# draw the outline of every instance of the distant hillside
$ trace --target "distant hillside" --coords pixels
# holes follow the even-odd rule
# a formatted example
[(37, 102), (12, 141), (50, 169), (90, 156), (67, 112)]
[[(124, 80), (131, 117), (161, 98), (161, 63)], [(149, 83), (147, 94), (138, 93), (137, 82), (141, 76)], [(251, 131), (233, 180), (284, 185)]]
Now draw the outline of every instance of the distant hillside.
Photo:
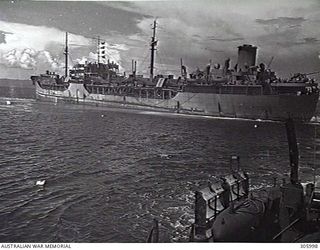
[(0, 86), (10, 87), (10, 86), (26, 88), (34, 88), (34, 85), (33, 85), (31, 80), (25, 80), (9, 79), (0, 79)]

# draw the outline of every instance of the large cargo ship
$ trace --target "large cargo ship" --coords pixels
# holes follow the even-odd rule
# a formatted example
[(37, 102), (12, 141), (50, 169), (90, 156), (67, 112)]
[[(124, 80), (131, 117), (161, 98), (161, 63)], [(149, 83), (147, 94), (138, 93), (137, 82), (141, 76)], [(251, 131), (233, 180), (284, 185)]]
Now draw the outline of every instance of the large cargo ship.
[(178, 113), (219, 117), (225, 117), (268, 120), (285, 120), (289, 118), (304, 122), (308, 121), (314, 116), (319, 96), (319, 90), (316, 83), (305, 74), (295, 74), (289, 79), (281, 79), (264, 63), (256, 64), (257, 47), (250, 45), (238, 46), (238, 62), (232, 69), (228, 58), (223, 65), (209, 63), (204, 70), (198, 69), (188, 74), (181, 58), (181, 74), (178, 78), (171, 75), (154, 75), (154, 60), (157, 43), (156, 36), (156, 21), (153, 25), (153, 34), (151, 42), (151, 54), (150, 73), (148, 77), (136, 74), (136, 62), (132, 61), (132, 73), (128, 75), (119, 73), (119, 65), (106, 59), (103, 42), (98, 41), (98, 61), (93, 63), (76, 64), (72, 69), (68, 70), (68, 37), (66, 33), (65, 64), (65, 75), (61, 77), (55, 73), (47, 72), (38, 76), (32, 76), (31, 78), (36, 87), (36, 93), (37, 99), (57, 102), (65, 102), (103, 106), (116, 106), (124, 108), (144, 109)]

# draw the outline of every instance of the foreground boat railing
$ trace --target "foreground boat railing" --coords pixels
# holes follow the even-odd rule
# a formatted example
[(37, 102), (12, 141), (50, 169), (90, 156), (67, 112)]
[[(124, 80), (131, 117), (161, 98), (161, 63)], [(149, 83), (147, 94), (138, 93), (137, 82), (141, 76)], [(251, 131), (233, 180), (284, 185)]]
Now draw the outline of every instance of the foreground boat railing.
[[(320, 186), (315, 180), (305, 183), (301, 183), (299, 176), (299, 154), (293, 119), (289, 119), (286, 123), (286, 128), (288, 141), (290, 166), (290, 179), (283, 178), (282, 184), (278, 185), (274, 177), (274, 186), (261, 189), (251, 190), (249, 196), (249, 178), (246, 173), (240, 170), (239, 157), (231, 157), (231, 163), (237, 161), (237, 170), (231, 169), (231, 174), (224, 176), (214, 183), (200, 190), (195, 193), (195, 221), (191, 226), (191, 230), (189, 241), (196, 242), (319, 242), (320, 236)], [(159, 237), (158, 222), (156, 221), (148, 238), (148, 242), (155, 242), (159, 241)]]
[[(208, 238), (210, 231), (211, 226), (213, 222), (217, 215), (226, 209), (231, 206), (232, 207), (234, 202), (241, 200), (247, 197), (249, 192), (249, 178), (245, 171), (241, 171), (238, 169), (232, 173), (221, 178), (221, 180), (215, 183), (211, 183), (206, 187), (199, 191), (196, 191), (195, 196), (195, 221), (193, 229), (190, 237), (197, 241), (201, 241)], [(239, 160), (239, 157), (233, 158), (231, 159), (235, 159)]]

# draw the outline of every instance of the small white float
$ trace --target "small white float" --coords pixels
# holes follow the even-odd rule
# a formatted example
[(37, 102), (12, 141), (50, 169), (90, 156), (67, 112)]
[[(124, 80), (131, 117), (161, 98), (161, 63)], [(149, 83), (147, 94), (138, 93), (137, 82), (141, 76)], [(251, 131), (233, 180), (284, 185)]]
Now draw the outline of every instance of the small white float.
[(36, 186), (44, 186), (46, 182), (46, 180), (40, 180), (36, 181)]

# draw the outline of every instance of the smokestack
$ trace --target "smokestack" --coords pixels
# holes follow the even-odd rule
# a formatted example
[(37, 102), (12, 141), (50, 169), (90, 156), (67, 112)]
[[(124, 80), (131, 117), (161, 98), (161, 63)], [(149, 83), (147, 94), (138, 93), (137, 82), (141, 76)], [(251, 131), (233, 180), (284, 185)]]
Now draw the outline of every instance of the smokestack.
[(239, 46), (238, 49), (238, 60), (237, 65), (238, 63), (238, 69), (242, 71), (246, 71), (246, 66), (248, 67), (255, 66), (256, 64), (256, 57), (257, 47), (251, 45), (245, 44), (243, 46)]

